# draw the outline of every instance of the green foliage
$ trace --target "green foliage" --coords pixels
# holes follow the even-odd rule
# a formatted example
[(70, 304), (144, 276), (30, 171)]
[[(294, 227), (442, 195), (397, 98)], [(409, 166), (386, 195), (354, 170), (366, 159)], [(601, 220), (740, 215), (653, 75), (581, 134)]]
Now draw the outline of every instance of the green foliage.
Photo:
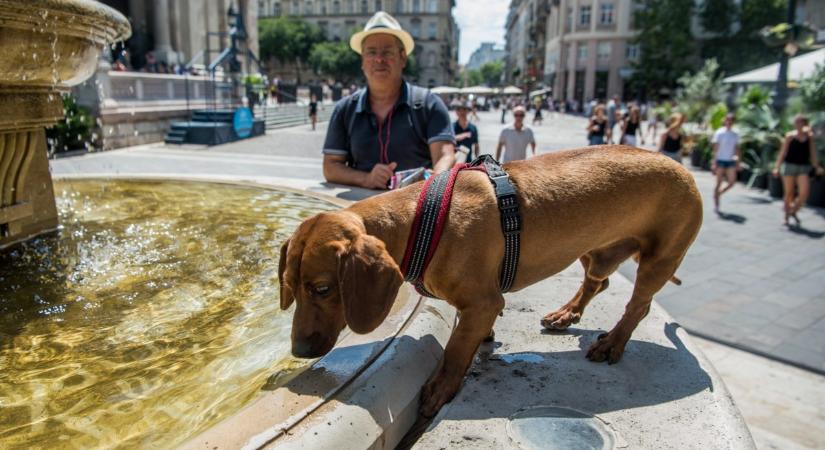
[(410, 54), (407, 58), (407, 62), (403, 72), (403, 75), (409, 78), (413, 78), (413, 79), (418, 77), (420, 73), (420, 67), (414, 54)]
[(708, 115), (711, 128), (714, 131), (720, 128), (723, 124), (724, 120), (728, 113), (728, 109), (726, 105), (720, 102), (713, 106), (710, 111)]
[(745, 163), (752, 168), (753, 174), (748, 184), (749, 188), (759, 175), (769, 173), (772, 169), (784, 136), (784, 131), (786, 127), (770, 106), (766, 104), (747, 104), (740, 101), (741, 106), (737, 113), (737, 120), (741, 132), (744, 157)]
[(678, 79), (679, 88), (676, 98), (681, 110), (686, 116), (688, 120), (705, 124), (710, 108), (714, 105), (723, 101), (728, 93), (729, 86), (723, 83), (723, 75), (719, 70), (719, 66), (715, 59), (707, 60), (702, 69), (692, 75), (686, 73)]
[(706, 0), (702, 6), (699, 15), (702, 27), (709, 32), (714, 33), (720, 36), (729, 36), (732, 31), (732, 26), (738, 15), (738, 6), (734, 0)]
[(296, 75), (300, 83), (300, 65), (308, 59), (313, 45), (324, 40), (323, 32), (317, 25), (311, 24), (299, 18), (291, 16), (283, 16), (283, 17), (260, 19), (258, 23), (259, 31), (259, 42), (260, 54), (264, 61), (274, 58), (283, 63), (294, 63), (296, 67)]
[(360, 76), (361, 72), (359, 55), (352, 51), (347, 43), (343, 42), (322, 42), (314, 45), (309, 56), (309, 62), (316, 73), (333, 78), (338, 81), (348, 84)]
[(814, 73), (809, 77), (801, 81), (799, 90), (799, 94), (805, 107), (810, 111), (825, 111), (825, 65), (821, 65), (817, 64)]
[(736, 102), (738, 106), (749, 108), (766, 106), (770, 104), (771, 94), (768, 90), (758, 85), (752, 85), (747, 91), (737, 98)]
[(473, 86), (480, 85), (484, 82), (484, 78), (480, 70), (473, 69), (469, 69), (462, 72), (463, 86)]
[[(480, 69), (480, 74), (485, 84), (489, 86), (498, 86), (501, 81), (501, 77), (504, 70), (504, 62), (501, 60), (485, 63)], [(480, 84), (479, 82), (474, 84)]]
[(742, 0), (737, 8), (733, 9), (733, 15), (729, 14), (732, 9), (721, 0), (709, 0), (703, 11), (711, 19), (707, 22), (701, 17), (703, 26), (709, 31), (716, 33), (721, 29), (733, 30), (734, 23), (739, 26), (737, 31), (728, 35), (720, 34), (704, 42), (700, 53), (703, 58), (717, 58), (723, 71), (730, 73), (738, 73), (778, 61), (779, 51), (766, 45), (759, 35), (760, 30), (767, 26), (771, 26), (781, 22), (786, 15), (787, 0)]
[(639, 0), (633, 23), (639, 32), (633, 42), (638, 44), (640, 49), (640, 57), (632, 63), (635, 69), (632, 80), (635, 89), (655, 98), (662, 94), (668, 94), (675, 86), (675, 81), (680, 75), (693, 68), (691, 61), (694, 50), (694, 40), (690, 28), (690, 22), (687, 18), (691, 17), (694, 4), (694, 0)]
[(92, 128), (95, 122), (88, 108), (77, 105), (76, 100), (72, 94), (66, 94), (62, 97), (64, 110), (64, 119), (46, 130), (46, 135), (50, 153), (62, 152), (91, 146), (90, 140)]

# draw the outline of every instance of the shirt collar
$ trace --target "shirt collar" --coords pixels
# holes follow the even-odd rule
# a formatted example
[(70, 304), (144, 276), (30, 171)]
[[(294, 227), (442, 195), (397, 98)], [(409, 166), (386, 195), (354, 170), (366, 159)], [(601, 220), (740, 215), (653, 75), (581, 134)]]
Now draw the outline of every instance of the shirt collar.
[[(405, 104), (409, 107), (412, 107), (411, 103), (410, 86), (406, 81), (402, 79), (402, 83), (400, 96), (395, 105)], [(369, 91), (367, 86), (364, 90), (364, 95), (360, 95), (355, 113), (370, 112), (370, 107), (367, 101)]]

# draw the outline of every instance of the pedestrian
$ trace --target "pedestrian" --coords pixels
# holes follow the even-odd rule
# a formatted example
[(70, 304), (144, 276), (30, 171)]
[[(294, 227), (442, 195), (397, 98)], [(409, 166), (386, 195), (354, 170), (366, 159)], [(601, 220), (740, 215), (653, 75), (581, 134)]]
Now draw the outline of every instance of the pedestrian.
[(511, 110), (513, 106), (513, 102), (512, 97), (508, 99), (507, 100), (503, 106), (501, 112), (501, 124), (505, 124), (506, 116), (507, 112)]
[(314, 132), (316, 128), (317, 118), (317, 111), (318, 107), (317, 96), (313, 94), (311, 96), (311, 100), (309, 104), (309, 117), (311, 121), (312, 129)]
[(651, 142), (655, 142), (656, 136), (658, 132), (658, 123), (660, 119), (658, 111), (653, 107), (648, 107), (648, 117), (647, 134), (649, 137)]
[(336, 104), (329, 122), (324, 146), (323, 173), (327, 182), (377, 189), (386, 189), (395, 171), (424, 168), (436, 173), (451, 169), (455, 161), (454, 137), (452, 125), (447, 107), (439, 97), (424, 88), (410, 84), (403, 79), (402, 72), (415, 45), (411, 35), (402, 29), (394, 17), (380, 10), (367, 23), (363, 31), (354, 34), (350, 39), (350, 48), (361, 56), (361, 68), (366, 78), (367, 86), (352, 93)]
[(665, 133), (661, 137), (658, 149), (659, 152), (681, 164), (682, 162), (682, 148), (684, 137), (682, 128), (685, 118), (681, 113), (675, 113), (671, 115), (668, 126)]
[(641, 140), (641, 145), (644, 145), (644, 136), (641, 129), (641, 115), (640, 108), (634, 104), (630, 109), (628, 117), (622, 121), (621, 130), (620, 143), (632, 146), (636, 146), (637, 142), (637, 133)]
[(593, 116), (590, 117), (587, 128), (589, 145), (601, 145), (606, 143), (606, 134), (609, 133), (608, 122), (607, 118), (605, 115), (605, 105), (601, 104), (597, 104), (594, 109)]
[[(737, 173), (740, 169), (740, 162), (742, 158), (738, 135), (732, 128), (736, 117), (731, 113), (726, 116), (724, 126), (716, 130), (712, 138), (713, 155), (712, 162), (712, 170), (716, 176), (716, 183), (714, 191), (714, 211), (718, 214), (720, 211), (720, 201), (721, 195), (728, 191), (734, 186), (737, 179)], [(727, 185), (724, 189), (722, 186), (724, 180), (727, 180)]]
[(538, 123), (540, 126), (543, 120), (542, 111), (543, 105), (541, 99), (537, 97), (534, 101), (535, 111), (532, 123), (534, 127)]
[(480, 119), (477, 113), (478, 107), (478, 103), (475, 99), (471, 101), (471, 109), (470, 114), (472, 117), (474, 122), (480, 122)]
[(789, 218), (793, 218), (797, 226), (802, 225), (797, 213), (806, 202), (810, 191), (810, 173), (813, 167), (817, 175), (823, 175), (823, 169), (819, 164), (812, 132), (809, 126), (809, 121), (807, 117), (801, 114), (796, 116), (794, 122), (795, 130), (788, 132), (785, 137), (773, 171), (774, 176), (782, 175), (784, 210), (784, 225), (789, 226)]
[[(526, 150), (528, 143), (531, 147), (533, 156), (536, 156), (536, 144), (532, 130), (524, 124), (524, 120), (526, 113), (524, 106), (518, 106), (514, 107), (513, 112), (514, 120), (513, 124), (503, 129), (500, 134), (498, 144), (496, 150), (496, 160), (500, 161), (504, 163), (512, 161), (526, 159)], [(502, 148), (504, 148), (503, 160), (502, 157)]]
[(608, 128), (610, 131), (607, 136), (607, 143), (612, 143), (612, 133), (617, 122), (617, 117), (616, 113), (621, 110), (621, 104), (619, 99), (617, 95), (613, 95), (613, 97), (608, 101), (607, 105), (607, 109), (606, 113), (608, 121)]
[(463, 152), (465, 148), (467, 152), (465, 159), (466, 162), (471, 162), (474, 158), (479, 156), (480, 152), (477, 127), (469, 121), (468, 115), (471, 108), (469, 104), (465, 102), (458, 105), (455, 110), (457, 119), (453, 124), (453, 130), (455, 135), (457, 152), (457, 161), (458, 159), (458, 154)]

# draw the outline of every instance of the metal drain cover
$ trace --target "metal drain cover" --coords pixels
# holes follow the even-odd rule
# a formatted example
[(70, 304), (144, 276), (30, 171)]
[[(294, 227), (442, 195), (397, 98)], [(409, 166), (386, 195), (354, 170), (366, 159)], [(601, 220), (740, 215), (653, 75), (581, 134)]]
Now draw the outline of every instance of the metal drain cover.
[(548, 406), (541, 406), (519, 411), (508, 419), (507, 430), (510, 438), (524, 450), (566, 450), (570, 449), (585, 450), (589, 449), (598, 450), (616, 448), (616, 436), (606, 423), (596, 417), (582, 412), (567, 408)]

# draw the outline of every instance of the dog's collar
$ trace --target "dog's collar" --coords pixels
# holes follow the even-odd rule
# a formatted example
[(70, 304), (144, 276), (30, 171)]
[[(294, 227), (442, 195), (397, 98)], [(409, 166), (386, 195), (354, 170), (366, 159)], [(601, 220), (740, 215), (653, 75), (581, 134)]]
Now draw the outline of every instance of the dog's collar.
[(503, 293), (509, 291), (515, 278), (519, 256), (521, 220), (516, 193), (507, 173), (491, 155), (483, 155), (470, 163), (455, 165), (449, 172), (443, 172), (428, 179), (425, 183), (420, 195), (412, 228), (401, 267), (405, 280), (412, 282), (421, 295), (436, 298), (424, 286), (423, 280), (426, 270), (439, 243), (450, 205), (453, 189), (458, 173), (463, 170), (482, 170), (486, 172), (494, 187), (501, 218), (502, 231), (505, 239), (504, 259), (500, 276), (500, 288)]

